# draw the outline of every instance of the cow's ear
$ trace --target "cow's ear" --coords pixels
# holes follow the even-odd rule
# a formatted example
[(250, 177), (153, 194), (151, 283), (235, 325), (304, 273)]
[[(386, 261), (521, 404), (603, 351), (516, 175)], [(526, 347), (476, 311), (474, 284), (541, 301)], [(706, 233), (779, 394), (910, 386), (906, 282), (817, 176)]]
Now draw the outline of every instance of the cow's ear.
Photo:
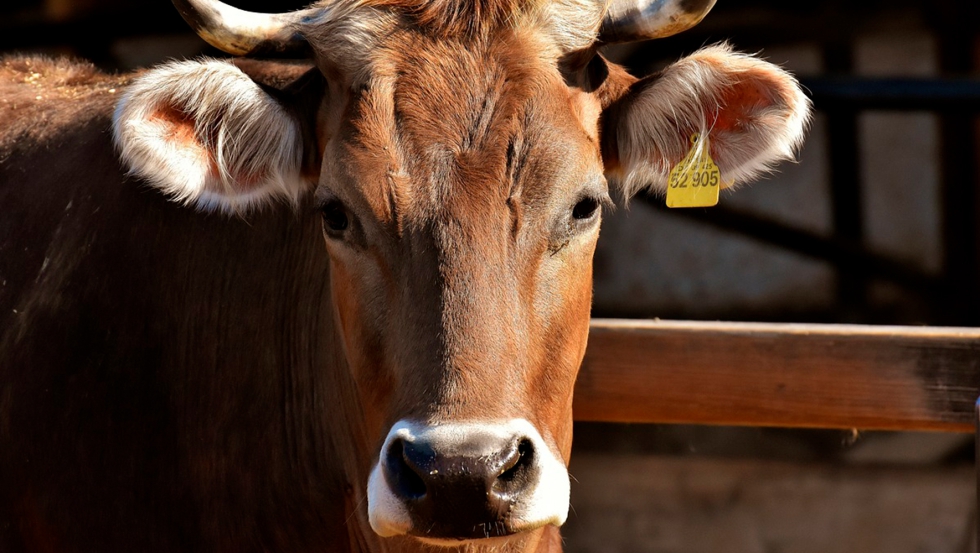
[(664, 191), (670, 170), (684, 158), (691, 146), (690, 137), (695, 133), (707, 134), (710, 139), (710, 152), (720, 171), (724, 184), (745, 182), (772, 168), (779, 161), (792, 158), (802, 139), (810, 117), (810, 103), (795, 78), (775, 65), (751, 56), (732, 52), (726, 44), (706, 48), (668, 67), (659, 74), (634, 82), (628, 91), (605, 109), (603, 117), (603, 155), (609, 180), (619, 185), (626, 198), (643, 189)]
[(171, 63), (151, 70), (136, 79), (119, 102), (114, 115), (114, 137), (121, 156), (131, 173), (143, 178), (173, 198), (201, 209), (239, 212), (266, 204), (278, 198), (295, 203), (309, 185), (301, 175), (304, 152), (302, 128), (293, 113), (237, 67), (227, 62), (207, 60)]

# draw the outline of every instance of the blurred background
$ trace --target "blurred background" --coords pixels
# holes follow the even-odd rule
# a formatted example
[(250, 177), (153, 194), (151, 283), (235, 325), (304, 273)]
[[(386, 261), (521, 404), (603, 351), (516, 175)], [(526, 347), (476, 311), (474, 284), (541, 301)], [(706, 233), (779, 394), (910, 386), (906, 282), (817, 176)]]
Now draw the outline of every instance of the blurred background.
[[(799, 1), (722, 0), (701, 25), (681, 35), (658, 41), (610, 48), (604, 53), (642, 76), (704, 45), (726, 40), (739, 50), (756, 53), (798, 75), (814, 101), (816, 118), (796, 164), (782, 164), (775, 175), (724, 194), (718, 208), (667, 211), (660, 197), (639, 197), (606, 216), (597, 254), (594, 316), (613, 317), (961, 326), (980, 326), (980, 176), (977, 111), (980, 107), (980, 3), (948, 0)], [(572, 512), (565, 532), (567, 552), (628, 552), (698, 553), (973, 552), (976, 518), (971, 435), (583, 423), (576, 426)], [(195, 37), (166, 0), (5, 0), (0, 6), (0, 52), (36, 52), (83, 57), (110, 71), (132, 70), (168, 59), (220, 54)], [(284, 11), (304, 6), (300, 1), (235, 0), (233, 5), (258, 11)]]

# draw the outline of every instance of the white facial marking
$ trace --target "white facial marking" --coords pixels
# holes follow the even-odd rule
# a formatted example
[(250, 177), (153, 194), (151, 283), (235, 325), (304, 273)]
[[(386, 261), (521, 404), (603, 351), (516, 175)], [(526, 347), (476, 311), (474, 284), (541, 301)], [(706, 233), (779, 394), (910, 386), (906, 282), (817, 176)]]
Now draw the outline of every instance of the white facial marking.
[[(369, 522), (373, 530), (381, 537), (388, 537), (406, 534), (412, 527), (411, 519), (405, 507), (395, 495), (384, 477), (380, 463), (375, 466), (370, 475), (368, 483), (368, 508)], [(381, 451), (386, 451), (392, 434), (390, 434)]]
[[(503, 439), (514, 437), (531, 441), (535, 453), (533, 459), (538, 477), (530, 489), (514, 506), (510, 526), (521, 531), (534, 529), (548, 524), (561, 525), (566, 521), (569, 507), (570, 484), (567, 470), (555, 447), (545, 439), (529, 421), (522, 419), (495, 422), (439, 424), (431, 426), (404, 420), (397, 422), (390, 430), (381, 449), (378, 462), (372, 470), (368, 484), (368, 511), (370, 524), (377, 534), (383, 537), (407, 534), (413, 528), (407, 509), (391, 488), (385, 477), (380, 459), (384, 458), (394, 440), (399, 439), (409, 443), (419, 440), (438, 445), (439, 453), (450, 454), (464, 450), (471, 443), (473, 436), (495, 436)], [(441, 540), (426, 540), (435, 543), (442, 543)], [(458, 541), (446, 542), (459, 546)]]

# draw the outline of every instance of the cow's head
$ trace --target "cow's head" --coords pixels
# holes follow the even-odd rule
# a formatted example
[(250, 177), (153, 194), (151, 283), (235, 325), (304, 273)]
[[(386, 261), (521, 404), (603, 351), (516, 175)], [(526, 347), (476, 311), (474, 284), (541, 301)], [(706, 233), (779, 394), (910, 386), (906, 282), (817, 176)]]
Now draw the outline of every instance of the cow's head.
[(568, 508), (567, 462), (571, 443), (573, 385), (586, 346), (592, 286), (591, 266), (602, 210), (616, 186), (625, 198), (642, 188), (664, 189), (667, 172), (685, 156), (692, 133), (706, 134), (725, 181), (744, 181), (790, 155), (801, 139), (810, 106), (793, 78), (775, 66), (720, 46), (706, 48), (647, 79), (637, 80), (595, 53), (596, 44), (667, 36), (699, 22), (714, 1), (481, 0), (339, 0), (292, 14), (267, 16), (192, 0), (176, 2), (188, 20), (210, 43), (235, 54), (307, 49), (316, 68), (284, 92), (266, 90), (226, 61), (177, 62), (148, 72), (133, 84), (117, 109), (114, 132), (123, 157), (135, 172), (175, 198), (201, 208), (236, 212), (283, 198), (294, 202), (311, 191), (323, 220), (336, 320), (374, 450), (358, 470), (371, 527), (381, 536), (435, 543), (513, 535), (564, 522)]

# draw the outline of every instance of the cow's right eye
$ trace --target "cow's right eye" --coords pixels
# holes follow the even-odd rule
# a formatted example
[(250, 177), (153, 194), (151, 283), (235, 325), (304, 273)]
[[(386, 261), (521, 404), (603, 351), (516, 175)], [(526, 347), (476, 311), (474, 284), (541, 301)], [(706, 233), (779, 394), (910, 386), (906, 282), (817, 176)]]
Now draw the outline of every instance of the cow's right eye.
[(343, 204), (339, 201), (335, 200), (330, 200), (321, 209), (321, 214), (325, 229), (329, 235), (338, 236), (347, 230), (350, 225), (349, 215)]

